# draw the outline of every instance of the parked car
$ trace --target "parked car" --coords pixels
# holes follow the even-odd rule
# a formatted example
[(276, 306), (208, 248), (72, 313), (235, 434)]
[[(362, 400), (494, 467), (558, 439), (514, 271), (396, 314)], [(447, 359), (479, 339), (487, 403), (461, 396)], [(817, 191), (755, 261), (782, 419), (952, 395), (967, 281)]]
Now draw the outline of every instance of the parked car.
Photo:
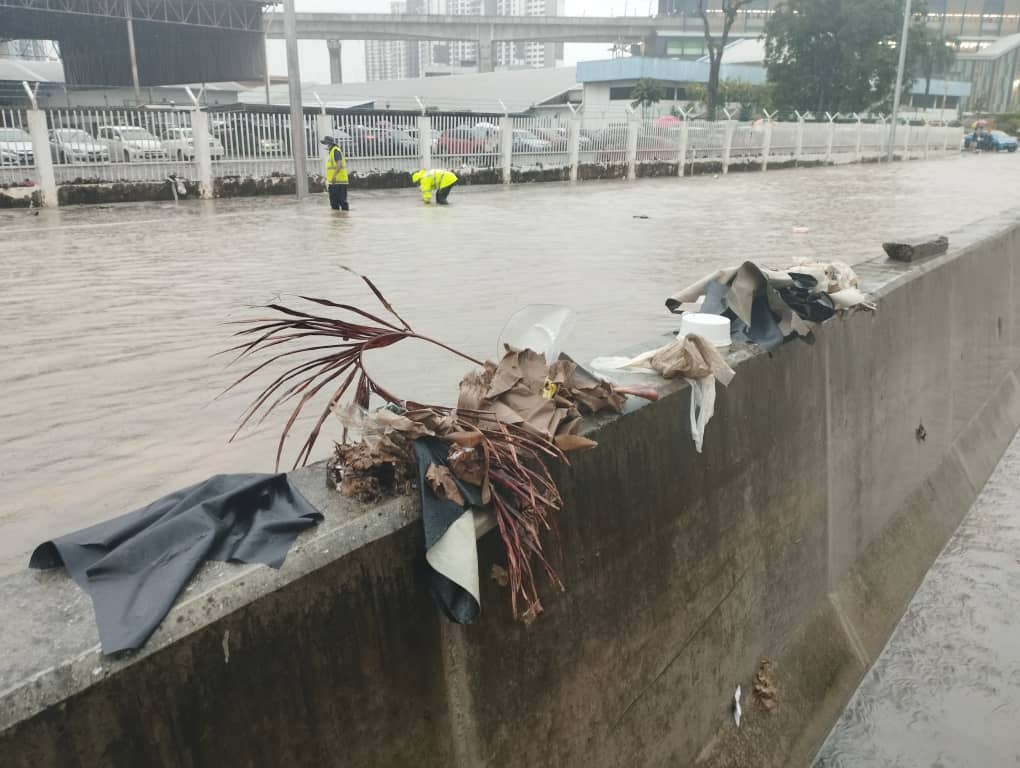
[(354, 156), (369, 157), (373, 157), (381, 155), (381, 144), (378, 139), (377, 134), (377, 130), (364, 125), (356, 124), (349, 125), (344, 129), (351, 139), (352, 145), (351, 154)]
[(446, 130), (441, 133), (437, 142), (437, 154), (466, 156), (487, 152), (488, 140), (472, 127), (463, 126)]
[(9, 165), (25, 166), (34, 164), (34, 156), (31, 138), (27, 132), (17, 128), (0, 128), (0, 165)]
[(377, 139), (381, 146), (382, 154), (390, 156), (409, 156), (416, 155), (419, 149), (417, 139), (405, 130), (394, 127), (377, 129)]
[(97, 135), (98, 140), (107, 146), (112, 161), (134, 162), (167, 160), (169, 156), (166, 149), (158, 138), (145, 129), (137, 126), (100, 126)]
[(228, 113), (220, 120), (213, 121), (212, 130), (213, 135), (231, 156), (268, 157), (283, 155), (289, 146), (289, 122), (285, 124), (277, 115), (262, 114)]
[(552, 143), (548, 140), (541, 138), (531, 131), (523, 129), (515, 129), (512, 133), (512, 151), (516, 153), (536, 153), (547, 152), (552, 149)]
[(49, 140), (51, 156), (55, 162), (62, 164), (72, 164), (94, 162), (110, 162), (110, 153), (108, 147), (100, 143), (84, 130), (75, 128), (64, 128), (49, 130)]
[[(195, 160), (194, 138), (192, 128), (169, 128), (164, 131), (162, 138), (163, 144), (170, 156), (179, 160)], [(221, 142), (213, 136), (209, 136), (209, 142), (211, 159), (218, 160), (223, 159), (225, 155), (225, 150)]]
[(1000, 130), (979, 133), (974, 131), (966, 135), (964, 141), (964, 148), (969, 149), (973, 148), (988, 151), (999, 151), (1016, 152), (1020, 144), (1017, 139)]
[[(440, 132), (433, 129), (431, 132), (431, 149), (433, 153), (436, 153)], [(419, 130), (415, 127), (404, 129), (404, 130), (417, 144), (419, 140)]]
[[(569, 148), (569, 136), (566, 128), (536, 128), (531, 132), (537, 137), (549, 142), (552, 150), (558, 152), (566, 152)], [(579, 146), (581, 144), (579, 136)]]
[[(638, 160), (670, 160), (675, 161), (675, 154), (677, 150), (677, 142), (657, 133), (639, 131), (637, 138), (636, 152)], [(597, 141), (599, 151), (597, 157), (598, 162), (623, 162), (626, 156), (627, 140), (627, 125), (613, 125), (600, 132)]]

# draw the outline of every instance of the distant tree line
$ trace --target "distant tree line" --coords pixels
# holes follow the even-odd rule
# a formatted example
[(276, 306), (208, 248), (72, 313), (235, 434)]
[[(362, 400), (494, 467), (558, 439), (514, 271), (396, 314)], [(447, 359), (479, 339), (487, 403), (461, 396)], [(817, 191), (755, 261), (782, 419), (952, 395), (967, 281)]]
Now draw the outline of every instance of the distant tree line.
[[(740, 86), (720, 78), (722, 55), (738, 13), (749, 5), (751, 0), (698, 0), (698, 11), (702, 17), (710, 70), (702, 98), (710, 118), (714, 118), (720, 105), (737, 102), (746, 110), (752, 107), (803, 111), (852, 113), (887, 109), (893, 98), (905, 0), (786, 0), (775, 9), (764, 30), (768, 87)], [(954, 64), (956, 42), (926, 25), (928, 9), (924, 0), (913, 3), (904, 88), (908, 93), (915, 79), (924, 78), (928, 95), (933, 79), (946, 76)], [(720, 33), (710, 31), (709, 13), (723, 15)]]

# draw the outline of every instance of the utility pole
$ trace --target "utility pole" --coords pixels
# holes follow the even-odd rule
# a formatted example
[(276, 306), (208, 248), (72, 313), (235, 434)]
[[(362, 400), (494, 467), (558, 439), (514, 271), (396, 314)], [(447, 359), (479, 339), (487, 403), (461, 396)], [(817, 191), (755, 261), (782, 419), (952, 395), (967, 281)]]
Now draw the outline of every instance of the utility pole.
[(294, 157), (296, 197), (300, 200), (307, 196), (308, 185), (305, 167), (305, 140), (304, 121), (297, 39), (296, 32), (295, 0), (284, 0), (284, 28), (286, 40), (287, 66), (290, 108), (291, 142)]
[(136, 51), (133, 28), (133, 18), (131, 4), (131, 0), (124, 0), (124, 4), (131, 70), (134, 94), (136, 106), (141, 106), (141, 97), (137, 64)]
[(900, 44), (898, 68), (894, 97), (888, 154), (888, 161), (893, 162), (895, 153), (895, 143), (899, 109), (905, 69), (909, 29), (911, 18), (911, 0), (906, 0), (904, 14), (902, 33)]

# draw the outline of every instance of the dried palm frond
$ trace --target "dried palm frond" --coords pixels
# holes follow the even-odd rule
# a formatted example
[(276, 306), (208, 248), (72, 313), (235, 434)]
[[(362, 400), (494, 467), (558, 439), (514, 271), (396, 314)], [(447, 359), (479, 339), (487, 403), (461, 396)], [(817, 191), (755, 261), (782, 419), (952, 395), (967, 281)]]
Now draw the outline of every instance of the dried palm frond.
[[(250, 339), (225, 351), (238, 353), (233, 362), (260, 352), (273, 350), (282, 345), (288, 345), (287, 351), (274, 354), (232, 383), (225, 391), (229, 391), (277, 361), (299, 355), (316, 355), (287, 369), (266, 386), (243, 414), (231, 441), (258, 415), (260, 424), (279, 406), (297, 399), (280, 437), (276, 455), (277, 470), (291, 428), (306, 405), (324, 389), (330, 387), (328, 400), (295, 459), (294, 469), (308, 461), (323, 425), (332, 410), (353, 387), (353, 402), (367, 409), (373, 393), (389, 403), (403, 405), (403, 401), (375, 382), (364, 366), (364, 352), (390, 346), (406, 339), (417, 339), (445, 349), (479, 366), (481, 362), (438, 341), (417, 333), (396, 312), (368, 277), (359, 275), (396, 322), (392, 322), (348, 304), (340, 304), (324, 299), (301, 296), (304, 301), (339, 311), (345, 315), (339, 318), (304, 312), (274, 303), (263, 307), (283, 316), (242, 320), (237, 323), (249, 326), (233, 335)], [(306, 340), (328, 340), (319, 344), (306, 344)], [(289, 348), (293, 343), (301, 343), (297, 348)]]

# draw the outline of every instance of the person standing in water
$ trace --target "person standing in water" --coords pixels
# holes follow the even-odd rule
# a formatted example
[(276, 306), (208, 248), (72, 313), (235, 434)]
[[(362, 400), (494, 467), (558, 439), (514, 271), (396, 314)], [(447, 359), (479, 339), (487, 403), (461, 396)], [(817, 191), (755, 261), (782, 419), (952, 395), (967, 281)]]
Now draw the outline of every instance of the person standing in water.
[(324, 136), (319, 142), (327, 147), (326, 170), (326, 181), (331, 209), (349, 211), (349, 206), (347, 198), (348, 184), (348, 176), (346, 159), (342, 151), (332, 136)]

